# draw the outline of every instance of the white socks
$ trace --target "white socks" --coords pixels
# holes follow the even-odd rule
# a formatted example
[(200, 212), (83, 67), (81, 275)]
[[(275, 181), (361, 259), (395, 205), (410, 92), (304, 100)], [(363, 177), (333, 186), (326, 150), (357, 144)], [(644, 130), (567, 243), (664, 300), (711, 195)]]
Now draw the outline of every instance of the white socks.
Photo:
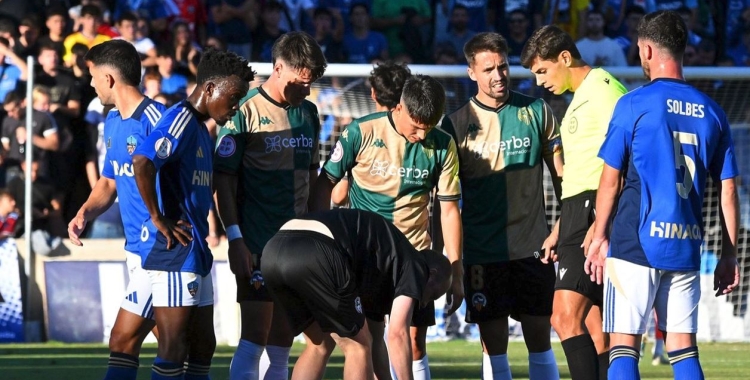
[(259, 371), (258, 366), (261, 355), (264, 349), (264, 347), (246, 340), (240, 340), (240, 341), (230, 364), (230, 380), (259, 380)]
[(413, 376), (414, 380), (431, 380), (428, 358), (426, 354), (421, 360), (412, 361), (412, 368)]

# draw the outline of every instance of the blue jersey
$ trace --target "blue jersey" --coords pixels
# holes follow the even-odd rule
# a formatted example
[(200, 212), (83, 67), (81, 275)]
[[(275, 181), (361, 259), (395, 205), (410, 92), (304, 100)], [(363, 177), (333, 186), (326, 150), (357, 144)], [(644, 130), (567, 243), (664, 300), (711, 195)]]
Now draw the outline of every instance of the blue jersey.
[(102, 176), (114, 180), (120, 204), (121, 215), (125, 234), (125, 250), (134, 253), (138, 253), (142, 223), (149, 218), (149, 214), (142, 200), (133, 176), (132, 155), (136, 149), (151, 132), (159, 120), (166, 107), (160, 103), (145, 97), (130, 118), (123, 119), (119, 110), (113, 109), (109, 112), (104, 124), (103, 141), (106, 145), (106, 152), (102, 168)]
[(702, 207), (705, 185), (708, 172), (716, 180), (724, 180), (738, 175), (729, 125), (725, 114), (713, 100), (684, 81), (666, 79), (658, 79), (621, 97), (615, 108), (606, 138), (599, 155), (607, 165), (625, 173), (625, 180), (611, 230), (609, 256), (657, 269), (680, 271), (697, 271), (700, 267), (700, 248), (703, 238)]
[(196, 118), (197, 111), (184, 99), (167, 110), (153, 131), (137, 149), (135, 153), (147, 157), (154, 163), (160, 188), (159, 195), (160, 212), (169, 219), (188, 221), (192, 226), (192, 242), (186, 246), (176, 243), (171, 250), (166, 250), (166, 239), (154, 226), (150, 218), (143, 224), (141, 231), (141, 252), (143, 268), (150, 270), (190, 272), (205, 276), (210, 272), (213, 258), (206, 242), (208, 234), (208, 214), (213, 202), (212, 191), (212, 174), (213, 142), (205, 125)]

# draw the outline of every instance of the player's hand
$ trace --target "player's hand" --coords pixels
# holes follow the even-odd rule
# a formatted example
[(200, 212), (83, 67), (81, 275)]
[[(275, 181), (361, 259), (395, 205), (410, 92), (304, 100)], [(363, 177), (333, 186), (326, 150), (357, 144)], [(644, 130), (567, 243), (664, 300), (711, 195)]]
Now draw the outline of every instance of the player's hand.
[(606, 257), (608, 250), (608, 239), (593, 239), (589, 247), (589, 253), (586, 257), (584, 268), (585, 273), (589, 275), (592, 282), (599, 284), (603, 284)]
[(583, 249), (584, 256), (586, 257), (588, 256), (589, 248), (593, 239), (594, 231), (595, 224), (591, 224), (586, 234), (582, 244), (581, 246)]
[(215, 234), (208, 234), (210, 235), (206, 238), (207, 244), (208, 244), (210, 248), (214, 248), (219, 245), (220, 241), (220, 238)]
[(251, 253), (241, 238), (237, 238), (229, 242), (228, 257), (230, 269), (237, 277), (246, 278), (251, 278), (253, 270), (253, 259)]
[(188, 222), (181, 220), (175, 222), (161, 215), (157, 218), (152, 220), (154, 225), (165, 237), (167, 241), (165, 246), (168, 250), (173, 248), (174, 244), (178, 243), (186, 247), (192, 240), (192, 235), (191, 231), (193, 227)]
[(81, 246), (83, 245), (80, 239), (80, 236), (87, 225), (87, 221), (83, 213), (79, 212), (70, 222), (68, 225), (68, 230), (69, 238), (72, 243), (77, 246)]
[(464, 299), (463, 272), (463, 265), (460, 260), (452, 264), (453, 269), (452, 274), (452, 282), (451, 286), (446, 294), (446, 303), (448, 307), (448, 315), (452, 315), (460, 306)]
[(739, 285), (739, 272), (738, 263), (736, 257), (730, 256), (722, 256), (717, 265), (714, 274), (714, 290), (717, 290), (715, 296), (719, 296), (730, 293)]
[(545, 240), (541, 248), (541, 253), (540, 260), (545, 264), (556, 262), (558, 258), (556, 248), (558, 242), (558, 238), (557, 234), (551, 233)]

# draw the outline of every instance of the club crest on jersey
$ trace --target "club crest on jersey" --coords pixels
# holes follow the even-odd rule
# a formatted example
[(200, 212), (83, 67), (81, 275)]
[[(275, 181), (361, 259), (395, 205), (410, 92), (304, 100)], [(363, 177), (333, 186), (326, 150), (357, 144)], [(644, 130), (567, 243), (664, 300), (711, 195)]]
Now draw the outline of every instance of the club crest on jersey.
[(487, 305), (487, 301), (486, 296), (482, 293), (475, 293), (472, 297), (472, 303), (474, 307), (477, 311), (481, 312), (483, 308)]
[(127, 150), (130, 155), (132, 155), (137, 146), (137, 142), (136, 137), (132, 135), (127, 138), (126, 142), (127, 146)]
[(517, 113), (518, 120), (524, 123), (524, 124), (531, 125), (531, 117), (529, 112), (527, 108), (519, 108), (518, 112)]
[(250, 284), (257, 290), (261, 289), (259, 288), (264, 285), (264, 280), (262, 274), (259, 270), (254, 270), (250, 282)]
[(194, 297), (197, 293), (199, 288), (199, 284), (198, 284), (197, 280), (196, 280), (187, 284), (187, 288), (190, 295)]
[(171, 155), (172, 147), (172, 143), (167, 137), (162, 137), (156, 141), (154, 149), (155, 149), (158, 158), (165, 159)]
[(356, 297), (354, 301), (355, 305), (355, 309), (357, 312), (357, 313), (361, 314), (363, 313), (361, 301), (359, 296), (357, 297)]
[(568, 129), (569, 133), (573, 134), (576, 133), (576, 132), (578, 128), (578, 122), (576, 117), (572, 117), (568, 125)]
[(340, 141), (337, 141), (337, 142), (333, 151), (331, 154), (330, 161), (336, 163), (336, 162), (340, 162), (344, 155), (343, 148)]
[(218, 156), (223, 157), (230, 157), (235, 153), (236, 149), (236, 143), (233, 137), (229, 135), (224, 135), (220, 140), (218, 145), (217, 152)]

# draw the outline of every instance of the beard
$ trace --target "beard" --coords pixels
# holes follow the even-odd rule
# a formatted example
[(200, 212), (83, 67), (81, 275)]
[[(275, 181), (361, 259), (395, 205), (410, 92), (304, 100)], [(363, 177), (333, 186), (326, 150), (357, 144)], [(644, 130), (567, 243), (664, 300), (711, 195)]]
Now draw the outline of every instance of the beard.
[(650, 73), (650, 67), (649, 63), (643, 60), (641, 60), (641, 64), (644, 75), (646, 79), (651, 80)]

